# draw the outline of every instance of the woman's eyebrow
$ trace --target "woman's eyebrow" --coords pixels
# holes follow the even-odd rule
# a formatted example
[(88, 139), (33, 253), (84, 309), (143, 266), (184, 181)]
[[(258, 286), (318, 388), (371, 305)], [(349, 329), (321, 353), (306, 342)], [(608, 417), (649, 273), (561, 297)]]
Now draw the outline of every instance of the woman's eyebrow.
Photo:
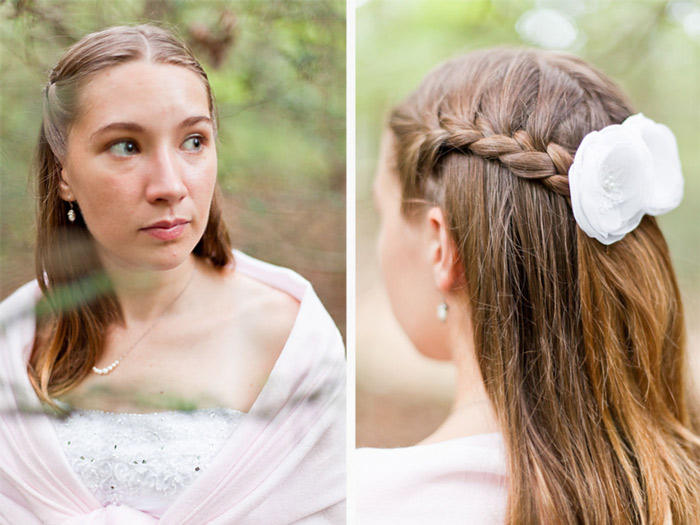
[[(100, 128), (92, 134), (90, 138), (91, 140), (98, 135), (105, 132), (115, 130), (137, 132), (141, 133), (145, 132), (145, 128), (137, 123), (131, 122), (112, 122)], [(206, 116), (194, 116), (184, 119), (178, 126), (180, 129), (189, 127), (200, 122), (205, 122), (213, 125), (210, 117)]]
[(212, 125), (211, 117), (206, 116), (195, 116), (187, 118), (180, 123), (179, 128), (184, 128), (189, 127), (196, 124), (200, 122), (206, 122)]
[(135, 132), (143, 132), (146, 130), (141, 125), (131, 122), (114, 122), (104, 126), (100, 128), (91, 135), (90, 140), (91, 140), (97, 135), (103, 133), (107, 131), (115, 130), (119, 130)]

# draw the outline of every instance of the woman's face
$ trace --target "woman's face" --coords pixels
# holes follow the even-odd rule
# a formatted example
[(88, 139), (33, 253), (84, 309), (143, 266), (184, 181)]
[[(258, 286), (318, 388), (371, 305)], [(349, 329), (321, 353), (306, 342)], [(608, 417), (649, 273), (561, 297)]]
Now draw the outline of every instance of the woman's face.
[(216, 180), (217, 166), (214, 132), (206, 89), (198, 75), (184, 67), (135, 61), (101, 71), (89, 79), (79, 92), (79, 113), (69, 132), (66, 157), (62, 169), (61, 196), (66, 200), (75, 200), (87, 226), (95, 240), (100, 257), (105, 266), (127, 269), (164, 270), (176, 267), (186, 259), (202, 236), (206, 226)]
[(382, 141), (379, 165), (373, 188), (375, 204), (380, 216), (380, 230), (378, 238), (378, 250), (382, 275), (394, 314), (403, 329), (420, 352), (428, 357), (442, 360), (451, 359), (446, 337), (445, 325), (439, 322), (436, 315), (436, 307), (442, 300), (436, 285), (431, 260), (431, 245), (434, 241), (425, 217), (407, 218), (401, 211), (401, 191), (393, 157), (393, 138), (390, 132), (385, 132)]

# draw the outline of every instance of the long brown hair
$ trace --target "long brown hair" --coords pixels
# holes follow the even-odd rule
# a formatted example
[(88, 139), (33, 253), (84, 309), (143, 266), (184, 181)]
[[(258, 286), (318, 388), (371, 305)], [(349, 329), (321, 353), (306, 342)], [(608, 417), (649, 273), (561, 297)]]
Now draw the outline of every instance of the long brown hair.
[[(141, 60), (184, 67), (199, 75), (208, 96), (210, 113), (216, 131), (216, 114), (214, 100), (206, 73), (188, 48), (167, 30), (151, 25), (114, 27), (88, 35), (68, 49), (51, 72), (44, 90), (43, 119), (35, 156), (35, 174), (38, 194), (37, 209), (36, 273), (44, 298), (37, 307), (37, 333), (28, 367), (29, 377), (36, 392), (45, 403), (56, 406), (52, 398), (66, 392), (78, 384), (90, 371), (101, 354), (109, 325), (123, 322), (122, 311), (98, 257), (92, 238), (79, 212), (74, 223), (67, 220), (69, 204), (61, 198), (59, 191), (61, 164), (65, 157), (68, 133), (79, 112), (78, 101), (80, 90), (94, 75), (108, 68), (132, 61)], [(215, 194), (213, 199), (205, 232), (193, 251), (195, 255), (210, 260), (213, 266), (221, 268), (232, 262), (231, 244)]]
[(570, 55), (540, 51), (500, 49), (472, 53), (440, 65), (391, 115), (389, 125), (395, 137), (396, 166), (407, 216), (417, 213), (414, 202), (427, 201), (442, 207), (463, 268), (479, 367), (502, 430), (509, 460), (508, 524), (692, 524), (700, 520), (700, 419), (687, 378), (682, 304), (667, 246), (654, 218), (646, 216), (636, 229), (614, 244), (606, 247), (577, 228), (570, 206), (567, 172), (584, 134), (624, 121), (633, 111), (617, 87), (583, 61)]

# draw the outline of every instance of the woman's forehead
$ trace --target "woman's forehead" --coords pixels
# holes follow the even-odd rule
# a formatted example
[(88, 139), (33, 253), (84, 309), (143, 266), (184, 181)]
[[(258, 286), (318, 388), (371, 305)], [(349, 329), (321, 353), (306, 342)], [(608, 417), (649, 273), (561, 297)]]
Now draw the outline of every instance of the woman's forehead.
[(82, 85), (78, 95), (79, 108), (76, 123), (81, 122), (88, 125), (101, 125), (105, 120), (122, 121), (140, 121), (156, 123), (203, 115), (210, 118), (210, 102), (206, 87), (200, 75), (186, 67), (168, 64), (156, 64), (144, 61), (135, 61), (102, 70), (93, 75)]

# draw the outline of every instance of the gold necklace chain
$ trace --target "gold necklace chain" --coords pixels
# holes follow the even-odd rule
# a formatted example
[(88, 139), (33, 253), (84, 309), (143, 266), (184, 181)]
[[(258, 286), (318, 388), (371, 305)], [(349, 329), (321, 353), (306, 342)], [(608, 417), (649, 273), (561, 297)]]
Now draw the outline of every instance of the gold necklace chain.
[(123, 355), (106, 367), (102, 368), (99, 368), (95, 366), (92, 367), (92, 372), (98, 375), (108, 375), (120, 364), (122, 360), (128, 356), (131, 352), (155, 327), (160, 320), (173, 306), (184, 293), (187, 289), (192, 281), (194, 276), (195, 270), (193, 269), (192, 273), (185, 287), (157, 317), (151, 325), (130, 347)]

